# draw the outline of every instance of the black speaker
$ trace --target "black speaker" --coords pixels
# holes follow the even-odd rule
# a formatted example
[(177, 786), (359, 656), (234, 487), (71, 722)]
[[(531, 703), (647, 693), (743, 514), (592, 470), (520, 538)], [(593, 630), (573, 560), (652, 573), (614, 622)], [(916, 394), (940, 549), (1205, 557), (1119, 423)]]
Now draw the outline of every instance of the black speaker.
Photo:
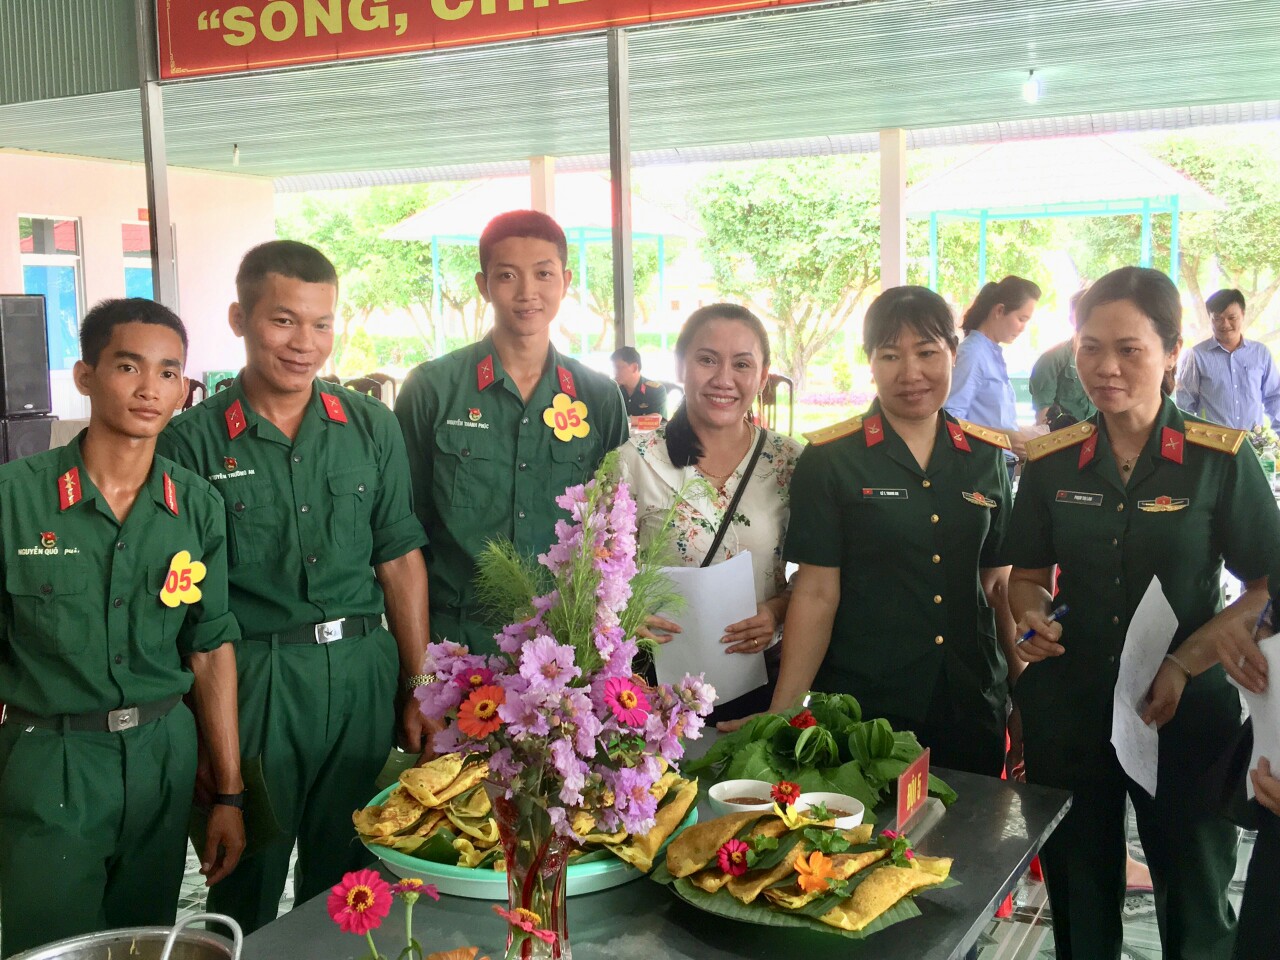
[(0, 417), (46, 414), (51, 411), (48, 345), (45, 321), (45, 299), (38, 295), (0, 295)]
[(51, 425), (59, 419), (54, 416), (32, 416), (34, 417), (0, 418), (0, 462), (8, 462), (26, 457), (49, 449), (51, 441)]

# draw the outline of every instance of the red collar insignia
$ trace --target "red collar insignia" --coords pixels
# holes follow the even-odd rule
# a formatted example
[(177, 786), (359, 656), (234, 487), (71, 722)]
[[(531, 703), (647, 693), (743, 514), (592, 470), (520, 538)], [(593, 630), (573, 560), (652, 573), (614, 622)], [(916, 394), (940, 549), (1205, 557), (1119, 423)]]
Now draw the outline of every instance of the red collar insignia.
[(1078, 464), (1078, 469), (1083, 470), (1093, 459), (1095, 455), (1097, 443), (1097, 433), (1093, 432), (1083, 443), (1080, 450)]
[(338, 423), (346, 424), (348, 421), (347, 415), (339, 397), (333, 394), (321, 392), (320, 396), (325, 413), (329, 420)]
[(884, 438), (884, 433), (882, 419), (879, 414), (875, 414), (864, 419), (863, 424), (863, 428), (866, 439), (866, 447), (872, 447), (882, 442)]
[(174, 516), (179, 516), (179, 507), (176, 486), (168, 474), (164, 472), (163, 477), (163, 494), (165, 505)]
[(1168, 426), (1162, 429), (1161, 440), (1161, 454), (1163, 458), (1180, 465), (1183, 463), (1184, 441), (1184, 434)]
[(227, 409), (224, 415), (229, 439), (234, 440), (247, 429), (247, 421), (240, 401), (236, 399)]
[(575, 383), (571, 372), (562, 366), (557, 366), (557, 372), (558, 380), (561, 391), (573, 398), (577, 400)]
[(74, 467), (59, 477), (57, 482), (59, 495), (60, 509), (64, 511), (82, 499), (81, 488), (78, 467)]
[(971, 452), (971, 448), (963, 431), (959, 425), (947, 422), (947, 430), (954, 448), (964, 452)]
[(477, 389), (482, 391), (492, 384), (495, 379), (492, 358), (492, 354), (485, 356), (476, 366)]

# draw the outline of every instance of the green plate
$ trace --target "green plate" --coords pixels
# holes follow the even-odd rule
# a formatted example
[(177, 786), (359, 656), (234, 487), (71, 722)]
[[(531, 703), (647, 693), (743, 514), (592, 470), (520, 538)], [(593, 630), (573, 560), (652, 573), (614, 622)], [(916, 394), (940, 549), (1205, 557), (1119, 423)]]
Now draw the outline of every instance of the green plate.
[[(419, 878), (436, 885), (440, 892), (462, 897), (503, 901), (507, 900), (507, 874), (488, 867), (471, 868), (439, 863), (414, 857), (394, 849), (365, 843), (365, 847), (382, 861), (391, 872), (403, 878)], [(569, 866), (567, 870), (567, 895), (572, 896), (611, 888), (644, 876), (640, 870), (613, 856)], [(682, 831), (698, 821), (696, 804), (668, 839), (667, 843)], [(369, 801), (369, 806), (383, 804), (397, 785), (393, 784)], [(654, 863), (661, 863), (666, 847), (665, 843), (655, 857)]]

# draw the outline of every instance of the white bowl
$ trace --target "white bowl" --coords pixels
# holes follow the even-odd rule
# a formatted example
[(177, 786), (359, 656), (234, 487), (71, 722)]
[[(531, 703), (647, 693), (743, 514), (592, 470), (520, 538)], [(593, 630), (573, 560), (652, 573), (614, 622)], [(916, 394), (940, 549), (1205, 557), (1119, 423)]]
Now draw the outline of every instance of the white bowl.
[[(772, 784), (766, 781), (750, 779), (735, 779), (720, 782), (710, 787), (708, 794), (710, 805), (718, 816), (749, 811), (767, 811), (772, 809), (773, 803), (771, 796)], [(757, 796), (762, 798), (760, 802), (755, 804), (731, 803), (729, 798)]]
[(800, 812), (819, 803), (825, 804), (828, 809), (847, 811), (849, 815), (835, 819), (836, 829), (851, 829), (860, 825), (863, 821), (865, 814), (865, 808), (863, 803), (852, 797), (833, 792), (806, 792), (800, 794), (795, 803), (795, 809)]

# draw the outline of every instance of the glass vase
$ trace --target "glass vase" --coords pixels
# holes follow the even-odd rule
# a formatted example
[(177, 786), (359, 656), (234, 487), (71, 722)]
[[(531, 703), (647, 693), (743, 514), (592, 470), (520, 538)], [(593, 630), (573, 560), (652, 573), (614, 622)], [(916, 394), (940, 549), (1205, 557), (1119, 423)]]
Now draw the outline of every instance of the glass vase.
[[(508, 925), (507, 957), (525, 960), (569, 960), (571, 956), (566, 917), (566, 872), (571, 841), (556, 834), (544, 807), (531, 798), (518, 795), (510, 800), (495, 794), (492, 802), (506, 864), (508, 887), (508, 909), (519, 918)], [(520, 920), (544, 935), (521, 928)], [(546, 933), (552, 935), (548, 944)]]

